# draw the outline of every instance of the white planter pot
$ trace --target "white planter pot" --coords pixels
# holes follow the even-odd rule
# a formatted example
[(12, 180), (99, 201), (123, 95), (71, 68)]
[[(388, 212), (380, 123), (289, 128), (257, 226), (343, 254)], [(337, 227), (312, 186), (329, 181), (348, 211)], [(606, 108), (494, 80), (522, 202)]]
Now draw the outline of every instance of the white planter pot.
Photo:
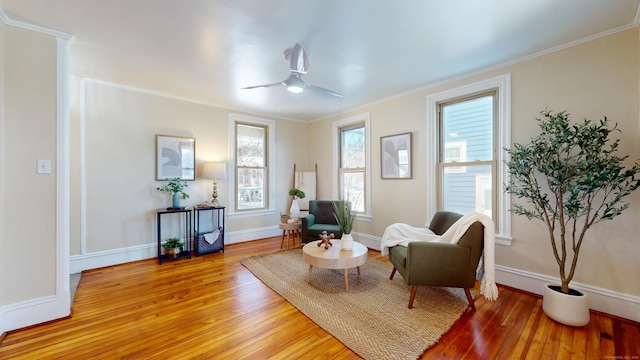
[(351, 234), (342, 234), (341, 243), (341, 250), (352, 250), (353, 248), (353, 238)]
[[(576, 295), (561, 293), (559, 285), (547, 284), (545, 287), (542, 306), (543, 310), (548, 317), (560, 323), (571, 326), (579, 327), (587, 325), (590, 320), (590, 316), (587, 301), (587, 296), (575, 290), (570, 291)], [(557, 291), (551, 288), (553, 287), (557, 288)]]

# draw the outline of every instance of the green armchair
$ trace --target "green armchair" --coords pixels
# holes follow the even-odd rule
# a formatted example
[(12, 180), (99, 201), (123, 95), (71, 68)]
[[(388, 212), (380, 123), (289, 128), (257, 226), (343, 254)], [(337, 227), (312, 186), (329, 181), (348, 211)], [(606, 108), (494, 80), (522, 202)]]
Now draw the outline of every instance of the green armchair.
[[(406, 246), (395, 246), (389, 249), (389, 259), (394, 267), (389, 279), (393, 279), (396, 271), (400, 273), (406, 283), (411, 286), (411, 291), (408, 308), (412, 309), (418, 285), (463, 288), (472, 309), (476, 310), (470, 291), (475, 285), (477, 268), (483, 251), (484, 241), (484, 227), (481, 222), (475, 221), (467, 230), (457, 244), (430, 242), (411, 242)], [(450, 212), (441, 211), (436, 213), (431, 222), (429, 227), (436, 235), (441, 235), (460, 218), (461, 214)]]
[(323, 200), (309, 200), (309, 214), (303, 217), (301, 226), (302, 238), (302, 243), (308, 243), (316, 240), (320, 240), (319, 236), (323, 231), (327, 231), (327, 233), (334, 233), (336, 239), (342, 238), (342, 234), (335, 218), (333, 204), (334, 202), (338, 203), (341, 201)]

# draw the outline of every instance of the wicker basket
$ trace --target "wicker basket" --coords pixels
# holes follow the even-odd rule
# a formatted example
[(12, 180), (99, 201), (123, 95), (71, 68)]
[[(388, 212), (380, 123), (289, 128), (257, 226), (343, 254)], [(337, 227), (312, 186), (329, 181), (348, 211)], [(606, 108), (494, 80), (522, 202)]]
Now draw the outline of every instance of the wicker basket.
[(287, 223), (289, 219), (289, 215), (287, 214), (282, 214), (280, 215), (281, 219), (281, 223)]

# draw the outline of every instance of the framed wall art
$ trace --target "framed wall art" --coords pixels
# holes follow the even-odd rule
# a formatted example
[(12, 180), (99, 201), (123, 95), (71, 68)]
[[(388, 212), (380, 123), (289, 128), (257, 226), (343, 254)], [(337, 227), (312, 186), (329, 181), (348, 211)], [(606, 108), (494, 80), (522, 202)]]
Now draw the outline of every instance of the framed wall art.
[(399, 134), (381, 137), (380, 139), (381, 159), (381, 179), (412, 179), (411, 150), (411, 132), (407, 133)]
[(178, 177), (184, 180), (195, 180), (195, 139), (193, 138), (156, 134), (156, 180), (160, 181)]

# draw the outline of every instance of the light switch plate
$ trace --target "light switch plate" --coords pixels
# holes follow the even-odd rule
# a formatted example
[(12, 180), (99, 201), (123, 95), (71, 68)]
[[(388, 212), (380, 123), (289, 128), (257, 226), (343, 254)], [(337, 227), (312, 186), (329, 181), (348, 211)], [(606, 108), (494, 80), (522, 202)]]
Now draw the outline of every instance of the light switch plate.
[(50, 174), (51, 172), (51, 160), (40, 160), (40, 158), (37, 162), (37, 173), (40, 174)]

